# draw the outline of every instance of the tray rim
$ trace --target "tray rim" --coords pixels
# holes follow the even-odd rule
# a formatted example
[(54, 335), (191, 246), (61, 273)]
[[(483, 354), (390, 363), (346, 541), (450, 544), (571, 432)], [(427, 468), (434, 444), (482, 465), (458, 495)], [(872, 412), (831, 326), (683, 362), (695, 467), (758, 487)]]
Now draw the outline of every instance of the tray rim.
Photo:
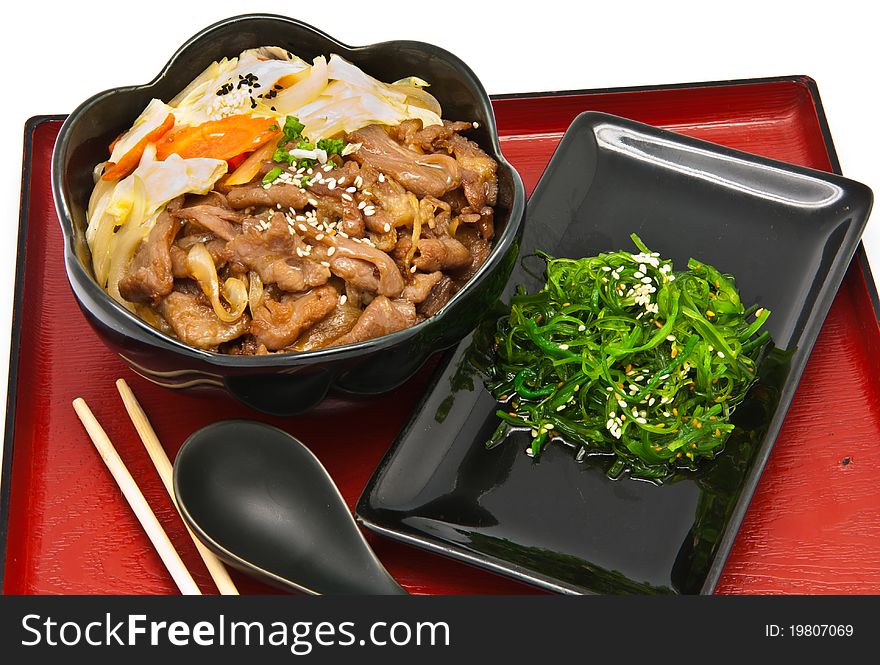
[[(0, 594), (4, 593), (9, 530), (12, 468), (21, 344), (21, 328), (23, 316), (23, 281), (26, 262), (27, 240), (34, 135), (40, 125), (47, 122), (63, 122), (68, 114), (41, 114), (29, 118), (24, 124), (19, 218), (7, 385), (7, 393), (2, 462), (0, 462)], [(782, 83), (798, 83), (806, 87), (814, 103), (823, 140), (833, 172), (841, 176), (841, 168), (817, 85), (814, 79), (806, 75), (784, 75), (778, 76), (645, 85), (504, 93), (489, 96), (491, 100), (505, 100), (584, 96), (598, 94), (629, 93)], [(853, 257), (858, 263), (872, 303), (876, 320), (880, 326), (880, 299), (863, 244), (860, 242)], [(358, 521), (365, 526), (388, 537), (424, 548), (424, 542), (415, 539), (410, 540), (364, 520), (357, 514)], [(446, 367), (457, 346), (445, 353), (435, 369), (424, 395), (434, 386), (441, 370)], [(373, 486), (374, 472), (356, 503), (356, 512), (363, 498)], [(473, 565), (474, 561), (440, 550), (444, 554)], [(389, 452), (403, 432), (389, 446)], [(385, 463), (384, 456), (377, 469)], [(568, 590), (561, 586), (560, 591)]]

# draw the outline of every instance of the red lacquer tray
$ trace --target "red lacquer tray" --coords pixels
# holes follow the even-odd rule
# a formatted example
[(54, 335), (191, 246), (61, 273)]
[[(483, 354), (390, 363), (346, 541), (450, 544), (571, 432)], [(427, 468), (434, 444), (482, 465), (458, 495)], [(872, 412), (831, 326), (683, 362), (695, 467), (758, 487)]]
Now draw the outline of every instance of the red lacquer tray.
[[(267, 418), (221, 395), (175, 394), (133, 375), (97, 338), (77, 308), (64, 274), (61, 237), (49, 184), (50, 155), (62, 118), (34, 118), (26, 127), (22, 210), (2, 486), (1, 536), (5, 537), (4, 593), (176, 593), (176, 588), (86, 436), (69, 404), (77, 396), (86, 397), (204, 591), (215, 590), (119, 401), (113, 382), (122, 375), (130, 382), (172, 457), (188, 434), (214, 420), (231, 417), (257, 418), (278, 425), (306, 441), (327, 467), (352, 507), (372, 472), (420, 396), (434, 364), (393, 394), (360, 403), (331, 399), (309, 416), (292, 419)], [(880, 593), (880, 486), (875, 480), (880, 461), (880, 334), (876, 311), (876, 291), (860, 249), (832, 307), (718, 585), (719, 593)], [(500, 97), (494, 101), (504, 151), (531, 191), (569, 122), (584, 109), (604, 111), (762, 155), (820, 169), (839, 170), (815, 84), (805, 77), (785, 78), (651, 88)], [(419, 593), (529, 593), (533, 588), (414, 548), (367, 534), (381, 559), (406, 589)], [(270, 589), (236, 574), (242, 592), (266, 592)]]

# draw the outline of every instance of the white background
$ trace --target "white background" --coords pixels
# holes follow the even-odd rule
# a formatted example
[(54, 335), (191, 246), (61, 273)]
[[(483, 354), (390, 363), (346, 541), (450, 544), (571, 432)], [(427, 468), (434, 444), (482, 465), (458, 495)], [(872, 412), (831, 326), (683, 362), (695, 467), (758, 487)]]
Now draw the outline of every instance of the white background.
[[(101, 2), (24, 1), (4, 6), (0, 34), (4, 62), (0, 118), (4, 155), (0, 162), (0, 352), (0, 403), (5, 404), (7, 365), (19, 205), (23, 123), (32, 115), (67, 113), (87, 97), (106, 88), (151, 81), (179, 45), (196, 32), (219, 19), (248, 12), (279, 13), (301, 19), (352, 45), (400, 38), (432, 42), (457, 54), (473, 68), (490, 93), (560, 90), (805, 74), (817, 80), (845, 174), (880, 191), (880, 167), (877, 162), (880, 91), (876, 21), (866, 1), (782, 2), (744, 0), (689, 2), (601, 2), (542, 0), (506, 3), (333, 0), (258, 2), (219, 0), (196, 2), (153, 0)], [(880, 273), (880, 222), (869, 224), (865, 240), (876, 273)]]

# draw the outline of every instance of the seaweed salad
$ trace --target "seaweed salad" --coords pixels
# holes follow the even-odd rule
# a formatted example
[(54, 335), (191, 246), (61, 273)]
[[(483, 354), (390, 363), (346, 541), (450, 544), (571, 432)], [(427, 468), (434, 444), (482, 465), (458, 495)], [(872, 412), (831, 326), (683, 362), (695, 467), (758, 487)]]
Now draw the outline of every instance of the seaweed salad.
[(769, 309), (743, 306), (733, 277), (691, 258), (685, 271), (675, 272), (671, 261), (650, 250), (635, 234), (631, 236), (639, 252), (618, 251), (580, 259), (555, 258), (540, 253), (546, 264), (546, 283), (541, 291), (531, 294), (520, 286), (511, 300), (509, 314), (500, 318), (495, 328), (487, 386), (503, 407), (496, 412), (501, 421), (487, 446), (499, 445), (514, 428), (531, 431), (529, 454), (537, 457), (550, 441), (558, 440), (576, 446), (578, 460), (587, 455), (614, 455), (607, 475), (615, 479), (627, 470), (631, 477), (659, 481), (680, 468), (696, 469), (699, 460), (717, 456), (734, 427), (728, 420), (756, 379), (756, 363), (770, 335), (760, 331), (770, 314)]

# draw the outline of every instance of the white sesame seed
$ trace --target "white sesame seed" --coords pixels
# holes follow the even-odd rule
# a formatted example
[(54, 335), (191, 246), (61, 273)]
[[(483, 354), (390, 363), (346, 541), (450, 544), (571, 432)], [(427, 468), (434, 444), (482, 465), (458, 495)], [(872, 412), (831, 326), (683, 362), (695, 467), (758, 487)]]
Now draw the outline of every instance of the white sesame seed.
[(309, 204), (314, 207), (318, 205), (318, 201), (317, 200), (313, 198), (309, 198), (308, 201)]
[(385, 182), (385, 177), (384, 173), (380, 173), (378, 177), (378, 181), (381, 182)]
[(642, 279), (640, 278), (643, 278), (645, 276), (643, 272), (639, 271), (635, 271), (633, 274), (634, 277)]
[(363, 178), (359, 175), (355, 178), (354, 182), (355, 186), (359, 188), (362, 186), (363, 182)]
[(346, 178), (347, 177), (343, 176), (337, 179), (339, 180), (337, 181), (338, 185), (342, 185), (346, 182)]
[(373, 195), (371, 191), (367, 190), (362, 190), (362, 192), (365, 196), (370, 197)]
[(324, 238), (324, 234), (322, 233), (320, 233), (316, 235), (315, 239), (318, 241), (322, 240)]
[(312, 168), (308, 168), (306, 171), (307, 176), (308, 175), (312, 175), (313, 174), (313, 170)]
[(645, 377), (644, 375), (638, 375), (640, 376), (636, 376), (634, 380), (637, 382), (643, 381)]
[(298, 229), (303, 232), (307, 232), (307, 226), (304, 224), (298, 224)]
[(335, 246), (331, 246), (328, 250), (327, 254), (328, 256), (332, 256), (335, 252), (336, 251), (336, 247)]
[(330, 267), (330, 263), (326, 261), (321, 261), (320, 264), (325, 267)]
[(358, 207), (359, 210), (363, 210), (366, 206), (367, 205), (366, 201), (360, 201), (357, 207)]
[(719, 358), (725, 358), (725, 354), (723, 352), (719, 351), (718, 350), (717, 354)]
[(656, 399), (652, 397), (651, 397), (648, 402), (648, 405), (652, 407), (656, 400)]
[(343, 199), (347, 201), (352, 201), (353, 199), (350, 194), (346, 193), (343, 193), (342, 196)]
[(569, 345), (567, 344), (560, 344), (559, 347), (560, 350), (567, 350), (569, 349)]
[(374, 215), (376, 211), (374, 206), (366, 206), (363, 211), (364, 216), (370, 216)]
[(621, 408), (626, 408), (627, 406), (627, 405), (626, 401), (622, 400), (618, 400), (618, 403)]
[(481, 125), (477, 122), (475, 120), (472, 124), (472, 125), (474, 129), (478, 129), (480, 126)]
[(324, 172), (328, 172), (332, 170), (333, 170), (334, 167), (332, 165), (328, 164), (322, 167)]
[(636, 419), (637, 422), (641, 424), (646, 424), (647, 422), (646, 418), (642, 417), (640, 417)]
[(329, 190), (331, 190), (335, 189), (337, 185), (337, 181), (335, 179), (331, 178), (327, 181), (327, 186)]
[(414, 265), (410, 267), (410, 271), (411, 273), (415, 273), (417, 268), (416, 267), (415, 265)]
[(357, 187), (351, 186), (346, 188), (346, 192), (350, 193), (354, 193), (357, 191)]
[(345, 304), (347, 300), (347, 296), (343, 294), (340, 298), (340, 304), (343, 305)]

